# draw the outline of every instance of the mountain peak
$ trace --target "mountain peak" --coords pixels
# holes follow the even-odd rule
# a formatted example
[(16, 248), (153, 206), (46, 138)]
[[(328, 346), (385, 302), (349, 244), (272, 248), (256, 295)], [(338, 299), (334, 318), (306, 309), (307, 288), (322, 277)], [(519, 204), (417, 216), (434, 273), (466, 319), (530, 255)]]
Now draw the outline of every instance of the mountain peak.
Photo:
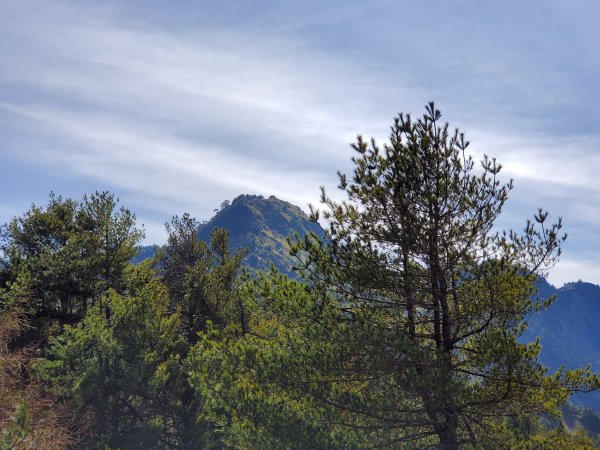
[(307, 215), (297, 206), (291, 204), (272, 195), (267, 198), (261, 195), (241, 194), (230, 202), (224, 201), (219, 209), (211, 220), (201, 225), (198, 232), (201, 239), (208, 241), (212, 230), (218, 226), (229, 230), (231, 246), (235, 249), (243, 247), (248, 249), (247, 265), (255, 269), (268, 270), (271, 262), (284, 272), (290, 274), (294, 261), (288, 251), (287, 238), (292, 237), (296, 233), (301, 236), (312, 233), (322, 236), (323, 232), (319, 225), (310, 221)]

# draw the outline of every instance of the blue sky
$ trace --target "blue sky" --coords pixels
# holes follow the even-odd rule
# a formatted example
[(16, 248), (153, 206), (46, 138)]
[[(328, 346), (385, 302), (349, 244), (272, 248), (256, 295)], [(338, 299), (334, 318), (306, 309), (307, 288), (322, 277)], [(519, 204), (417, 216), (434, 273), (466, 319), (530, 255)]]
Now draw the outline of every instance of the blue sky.
[(112, 190), (144, 225), (148, 243), (164, 241), (163, 222), (187, 210), (201, 220), (208, 219), (221, 202), (243, 193), (274, 195), (304, 207), (317, 202), (320, 184), (335, 192), (336, 170), (351, 171), (349, 145), (358, 133), (384, 140), (394, 116), (401, 111), (419, 115), (427, 101), (434, 100), (450, 124), (466, 131), (475, 157), (488, 153), (504, 163), (504, 179), (515, 178), (515, 188), (500, 225), (520, 229), (539, 206), (548, 209), (553, 217), (562, 216), (569, 237), (561, 260), (548, 277), (556, 285), (579, 279), (600, 284), (600, 110), (597, 98), (600, 91), (600, 3), (593, 0), (483, 2), (479, 0), (393, 1), (130, 1), (0, 0), (0, 222), (25, 212), (32, 203), (44, 204), (50, 191), (76, 198), (97, 190)]

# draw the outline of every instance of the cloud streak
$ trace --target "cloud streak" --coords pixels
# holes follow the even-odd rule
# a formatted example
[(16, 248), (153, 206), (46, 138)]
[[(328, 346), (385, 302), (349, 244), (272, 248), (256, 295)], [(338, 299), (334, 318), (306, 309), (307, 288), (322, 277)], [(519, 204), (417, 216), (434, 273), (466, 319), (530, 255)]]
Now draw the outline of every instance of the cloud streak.
[[(316, 198), (318, 188), (331, 174), (323, 167), (336, 167), (340, 161), (339, 149), (345, 149), (352, 136), (343, 110), (352, 108), (352, 99), (343, 100), (356, 86), (339, 82), (340, 71), (316, 69), (319, 63), (284, 47), (270, 53), (260, 49), (262, 44), (230, 34), (197, 40), (193, 37), (178, 39), (159, 33), (131, 31), (105, 26), (85, 24), (64, 27), (46, 39), (17, 34), (33, 50), (31, 59), (21, 56), (20, 64), (7, 67), (4, 76), (40, 94), (32, 99), (7, 98), (0, 105), (3, 110), (31, 122), (30, 127), (47, 145), (21, 152), (20, 156), (102, 181), (130, 192), (141, 192), (163, 204), (158, 209), (164, 214), (175, 205), (209, 211), (227, 195), (232, 196), (242, 192), (275, 193), (293, 202), (303, 204)], [(48, 65), (46, 59), (62, 63)], [(42, 102), (46, 94), (52, 101)]]
[[(336, 169), (350, 171), (348, 144), (358, 132), (382, 139), (398, 109), (419, 114), (425, 101), (436, 99), (452, 125), (457, 124), (467, 132), (477, 157), (487, 152), (505, 165), (505, 175), (517, 179), (516, 188), (503, 225), (518, 226), (540, 205), (563, 217), (572, 231), (566, 263), (556, 269), (571, 276), (578, 260), (600, 265), (600, 245), (590, 237), (599, 234), (600, 183), (595, 172), (600, 163), (598, 109), (586, 101), (600, 86), (598, 49), (585, 44), (598, 35), (585, 26), (584, 3), (552, 4), (536, 15), (520, 2), (509, 3), (516, 8), (463, 0), (467, 13), (448, 21), (454, 7), (425, 5), (403, 12), (392, 2), (346, 3), (342, 14), (329, 14), (341, 8), (339, 4), (288, 6), (264, 1), (250, 8), (241, 1), (223, 12), (204, 4), (193, 7), (184, 2), (162, 10), (158, 1), (148, 8), (141, 2), (104, 3), (56, 1), (50, 9), (44, 2), (9, 2), (0, 7), (0, 97), (0, 130), (5, 137), (0, 155), (6, 184), (19, 194), (0, 201), (0, 211), (24, 210), (35, 197), (18, 206), (15, 199), (34, 194), (25, 174), (48, 174), (46, 194), (59, 179), (69, 195), (91, 185), (116, 191), (148, 226), (148, 242), (164, 240), (160, 225), (171, 215), (187, 210), (206, 220), (221, 201), (241, 193), (274, 194), (302, 206), (317, 199), (319, 184), (334, 192)], [(562, 30), (561, 40), (552, 37), (551, 30)], [(600, 282), (588, 269), (589, 281)]]

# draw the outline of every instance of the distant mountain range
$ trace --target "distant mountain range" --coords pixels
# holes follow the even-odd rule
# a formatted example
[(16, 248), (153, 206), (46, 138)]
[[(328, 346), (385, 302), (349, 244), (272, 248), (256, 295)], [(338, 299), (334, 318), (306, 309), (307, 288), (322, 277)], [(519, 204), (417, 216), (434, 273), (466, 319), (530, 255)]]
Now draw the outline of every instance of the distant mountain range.
[[(562, 366), (568, 368), (584, 367), (591, 363), (593, 369), (600, 373), (600, 286), (580, 281), (566, 284), (558, 289), (544, 281), (540, 281), (540, 296), (545, 297), (556, 296), (554, 303), (547, 309), (528, 318), (529, 326), (523, 337), (523, 341), (532, 341), (539, 337), (541, 342), (540, 360), (553, 371)], [(600, 392), (574, 395), (571, 399), (576, 403), (600, 411)]]
[[(200, 238), (208, 242), (212, 230), (217, 227), (227, 228), (230, 234), (230, 242), (233, 249), (244, 247), (248, 249), (246, 264), (252, 270), (269, 270), (271, 263), (285, 273), (292, 275), (295, 261), (289, 254), (287, 239), (297, 234), (301, 237), (312, 232), (321, 237), (325, 235), (319, 225), (310, 221), (305, 213), (298, 207), (273, 196), (240, 195), (231, 202), (224, 202), (213, 218), (201, 225), (198, 232)], [(539, 337), (542, 345), (540, 359), (552, 372), (562, 366), (569, 368), (584, 367), (591, 363), (595, 370), (600, 371), (600, 286), (580, 281), (567, 284), (558, 289), (541, 279), (539, 287), (541, 297), (557, 296), (555, 302), (547, 309), (529, 318), (529, 327), (521, 339), (528, 343)], [(582, 424), (593, 435), (600, 434), (600, 418), (595, 412), (569, 404), (564, 410), (564, 424), (570, 427)], [(600, 392), (572, 396), (574, 404), (600, 411)], [(154, 255), (156, 246), (142, 247), (138, 261)]]

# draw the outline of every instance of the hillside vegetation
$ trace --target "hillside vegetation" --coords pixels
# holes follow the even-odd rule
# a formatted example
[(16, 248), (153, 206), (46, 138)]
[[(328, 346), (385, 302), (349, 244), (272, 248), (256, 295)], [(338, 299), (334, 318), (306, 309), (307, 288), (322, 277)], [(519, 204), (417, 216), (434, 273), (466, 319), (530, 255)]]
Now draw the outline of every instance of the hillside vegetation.
[[(0, 449), (32, 448), (357, 450), (375, 448), (510, 449), (579, 449), (596, 447), (597, 415), (567, 403), (571, 394), (600, 389), (600, 378), (588, 367), (561, 367), (550, 372), (541, 360), (537, 332), (549, 341), (549, 365), (561, 361), (563, 348), (548, 336), (553, 314), (574, 314), (571, 308), (588, 304), (578, 296), (593, 287), (565, 286), (566, 303), (545, 297), (553, 289), (539, 280), (558, 260), (564, 239), (561, 220), (552, 223), (547, 212), (540, 209), (521, 231), (492, 232), (512, 189), (512, 182), (501, 183), (501, 164), (486, 156), (477, 170), (464, 134), (441, 122), (441, 114), (431, 102), (419, 119), (401, 113), (393, 122), (389, 141), (381, 146), (359, 136), (354, 146), (353, 174), (338, 174), (345, 200), (337, 203), (322, 190), (322, 210), (311, 209), (310, 220), (297, 208), (273, 197), (243, 196), (222, 204), (213, 220), (201, 224), (188, 213), (174, 216), (167, 225), (167, 244), (146, 250), (147, 259), (139, 256), (143, 230), (138, 229), (134, 215), (107, 191), (77, 200), (51, 195), (46, 206), (35, 206), (3, 227), (0, 236)], [(557, 327), (558, 339), (570, 336), (565, 327)], [(527, 335), (527, 320), (535, 324)]]

